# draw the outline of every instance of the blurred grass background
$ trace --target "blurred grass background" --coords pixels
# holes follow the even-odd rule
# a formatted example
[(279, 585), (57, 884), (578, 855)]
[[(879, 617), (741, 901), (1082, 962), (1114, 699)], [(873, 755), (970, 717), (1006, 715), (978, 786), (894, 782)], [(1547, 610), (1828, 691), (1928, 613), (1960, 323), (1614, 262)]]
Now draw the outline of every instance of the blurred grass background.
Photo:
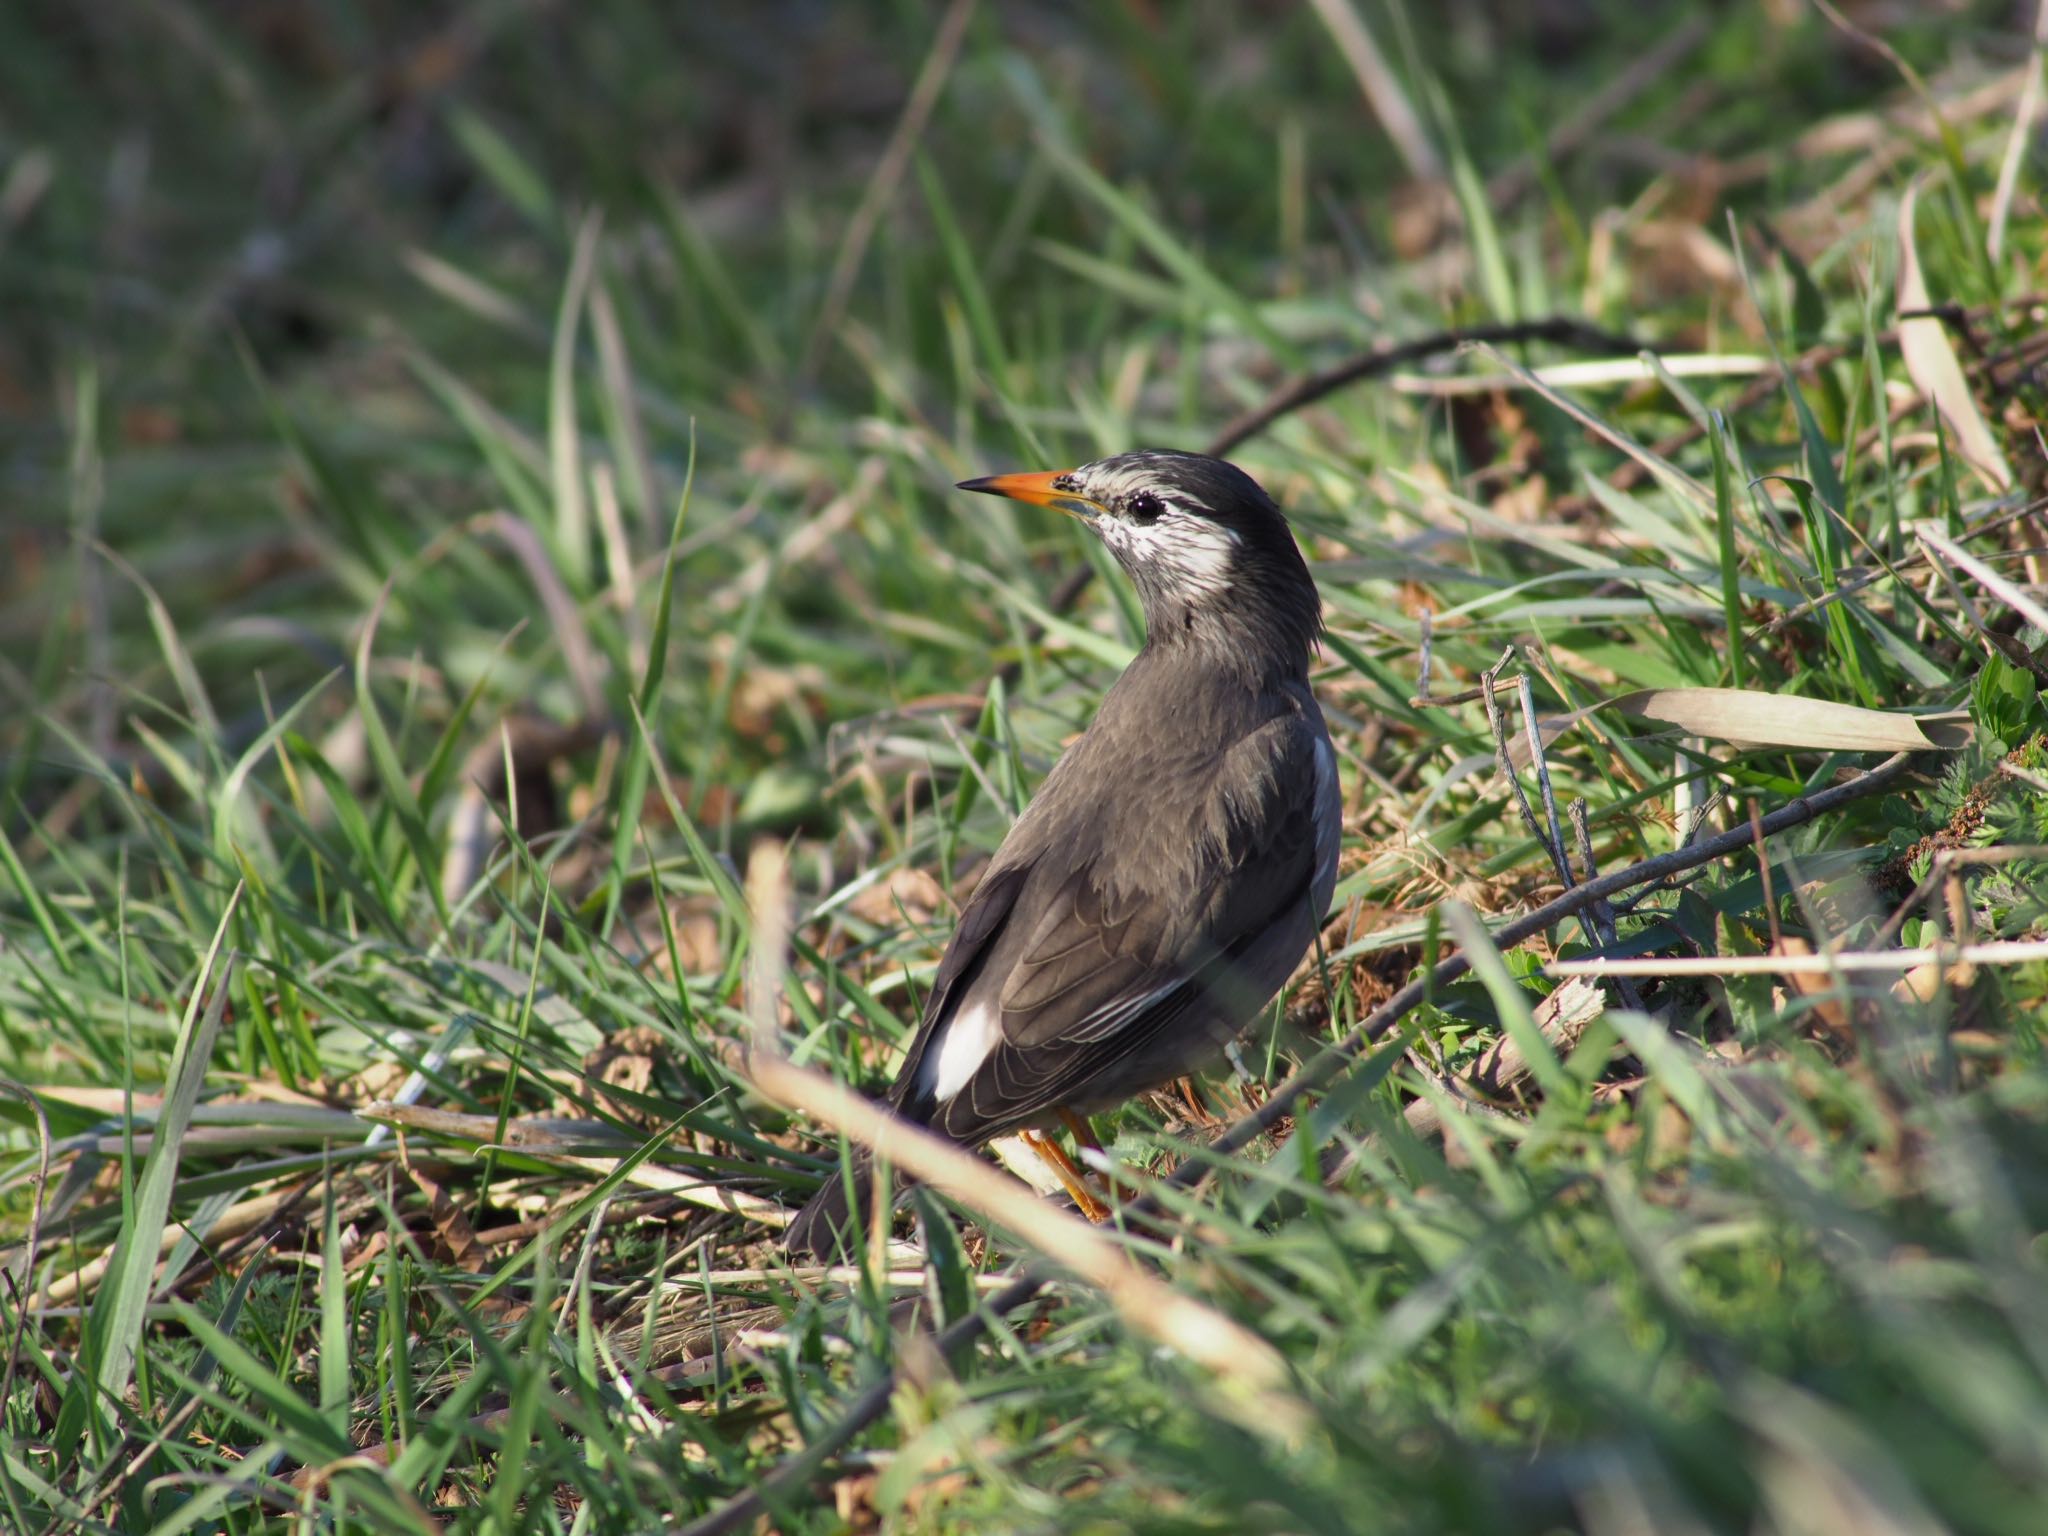
[[(1130, 595), (1077, 529), (949, 492), (961, 476), (1204, 440), (1304, 371), (1444, 330), (1566, 316), (1655, 351), (1563, 385), (1527, 374), (1588, 353), (1544, 342), (1440, 355), (1317, 402), (1233, 451), (1285, 504), (1314, 560), (1332, 627), (1318, 681), (1344, 761), (1348, 838), (1338, 914), (1249, 1070), (1271, 1083), (1436, 955), (1558, 889), (1498, 779), (1480, 706), (1416, 707), (1426, 610), (1436, 696), (1468, 686), (1512, 642), (1551, 716), (1643, 689), (1725, 686), (1954, 724), (1896, 789), (1622, 911), (1618, 950), (1715, 958), (2040, 937), (2048, 821), (2042, 601), (2040, 73), (2033, 8), (2007, 3), (1568, 3), (567, 5), (25, 0), (0, 24), (0, 1262), (0, 1525), (37, 1530), (644, 1530), (708, 1517), (824, 1437), (864, 1386), (900, 1373), (883, 1418), (777, 1487), (776, 1529), (2037, 1531), (2048, 1503), (2040, 961), (1899, 973), (1652, 980), (1602, 996), (1505, 1083), (1491, 1053), (1567, 1012), (1542, 963), (1585, 951), (1574, 925), (1431, 997), (1394, 1045), (1221, 1177), (1180, 1247), (1130, 1240), (1178, 1288), (1275, 1345), (1307, 1434), (1248, 1424), (1227, 1380), (1160, 1353), (1093, 1291), (1066, 1285), (947, 1362), (916, 1331), (970, 1314), (1008, 1250), (938, 1212), (855, 1275), (788, 1271), (771, 1237), (838, 1148), (752, 1093), (741, 1069), (751, 920), (736, 879), (759, 841), (790, 845), (795, 943), (779, 1012), (796, 1058), (877, 1087), (977, 865), (1141, 637)], [(1744, 745), (1757, 702), (1676, 729), (1603, 706), (1549, 749), (1560, 798), (1584, 797), (1601, 869), (1665, 851), (1877, 761), (1854, 740)], [(1209, 1132), (1203, 1106), (1159, 1099), (1106, 1125), (1120, 1160), (1161, 1171)], [(1226, 1116), (1258, 1090), (1220, 1073), (1204, 1094)], [(1990, 580), (1935, 553), (1921, 526), (1974, 552)]]

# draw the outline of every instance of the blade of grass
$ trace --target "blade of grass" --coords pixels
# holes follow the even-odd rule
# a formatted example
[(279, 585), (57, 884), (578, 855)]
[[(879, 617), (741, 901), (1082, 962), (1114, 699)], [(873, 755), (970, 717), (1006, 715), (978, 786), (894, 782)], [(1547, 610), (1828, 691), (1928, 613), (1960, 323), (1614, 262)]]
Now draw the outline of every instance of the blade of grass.
[(173, 1051), (161, 1110), (114, 1248), (114, 1264), (92, 1307), (86, 1356), (95, 1364), (92, 1373), (78, 1372), (58, 1416), (59, 1440), (76, 1442), (93, 1426), (96, 1439), (103, 1433), (102, 1403), (120, 1403), (135, 1369), (155, 1270), (177, 1180), (183, 1139), (204, 1084), (228, 998), (232, 957), (223, 955), (227, 934), (244, 889), (238, 884), (229, 896), (194, 981)]

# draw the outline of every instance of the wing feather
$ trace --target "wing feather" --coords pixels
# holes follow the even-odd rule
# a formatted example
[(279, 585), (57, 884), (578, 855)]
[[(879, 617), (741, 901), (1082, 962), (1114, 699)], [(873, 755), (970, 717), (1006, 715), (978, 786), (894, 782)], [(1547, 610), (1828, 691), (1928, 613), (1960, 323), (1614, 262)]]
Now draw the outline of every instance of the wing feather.
[(933, 981), (918, 1030), (888, 1099), (899, 1110), (908, 1108), (917, 1097), (925, 1056), (932, 1047), (941, 1025), (952, 1017), (957, 1002), (974, 980), (1007, 923), (1029, 875), (1028, 865), (989, 869), (969, 898)]
[(1005, 939), (1008, 974), (983, 978), (975, 992), (998, 986), (1002, 1039), (954, 1098), (935, 1108), (934, 1126), (967, 1141), (1023, 1124), (1086, 1094), (1089, 1082), (1151, 1045), (1230, 985), (1232, 962), (1286, 914), (1313, 899), (1328, 901), (1323, 872), (1324, 817), (1315, 754), (1324, 734), (1298, 717), (1274, 722), (1274, 736), (1255, 732), (1218, 763), (1214, 782), (1236, 790), (1214, 790), (1196, 824), (1175, 828), (1178, 848), (1199, 845), (1199, 856), (1149, 883), (1130, 879), (1130, 850), (1116, 863), (1125, 880), (1115, 886), (1102, 850), (1065, 860), (1063, 869), (1042, 858), (1031, 882), (1032, 931)]

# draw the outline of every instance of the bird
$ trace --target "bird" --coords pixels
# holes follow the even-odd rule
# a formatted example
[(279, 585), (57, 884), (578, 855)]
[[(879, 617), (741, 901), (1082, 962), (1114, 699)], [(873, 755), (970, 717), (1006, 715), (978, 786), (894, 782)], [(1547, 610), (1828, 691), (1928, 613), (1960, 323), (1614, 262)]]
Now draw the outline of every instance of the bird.
[[(1223, 1053), (1280, 989), (1319, 931), (1337, 881), (1342, 806), (1335, 751), (1308, 673), (1322, 627), (1320, 594), (1282, 511), (1250, 474), (1216, 457), (1141, 449), (1056, 472), (997, 474), (956, 487), (1039, 505), (1073, 516), (1101, 540), (1135, 587), (1144, 619), (1145, 641), (1013, 824), (963, 906), (886, 1103), (896, 1115), (964, 1147), (1019, 1133), (1053, 1163), (1085, 1212), (1091, 1202), (1072, 1164), (1042, 1132), (1061, 1124), (1090, 1146), (1084, 1118), (1196, 1071)], [(830, 1178), (784, 1230), (785, 1251), (826, 1261), (858, 1248), (853, 1214), (871, 1204), (872, 1165), (857, 1152), (844, 1175)]]

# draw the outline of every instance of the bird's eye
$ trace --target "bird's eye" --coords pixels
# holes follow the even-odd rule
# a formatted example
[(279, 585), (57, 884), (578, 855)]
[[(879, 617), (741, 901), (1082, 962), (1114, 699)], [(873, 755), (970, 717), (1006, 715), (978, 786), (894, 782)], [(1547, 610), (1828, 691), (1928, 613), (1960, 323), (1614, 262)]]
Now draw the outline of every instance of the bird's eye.
[(1130, 496), (1124, 504), (1125, 516), (1141, 524), (1151, 524), (1166, 512), (1166, 505), (1157, 494), (1147, 491), (1139, 491)]

